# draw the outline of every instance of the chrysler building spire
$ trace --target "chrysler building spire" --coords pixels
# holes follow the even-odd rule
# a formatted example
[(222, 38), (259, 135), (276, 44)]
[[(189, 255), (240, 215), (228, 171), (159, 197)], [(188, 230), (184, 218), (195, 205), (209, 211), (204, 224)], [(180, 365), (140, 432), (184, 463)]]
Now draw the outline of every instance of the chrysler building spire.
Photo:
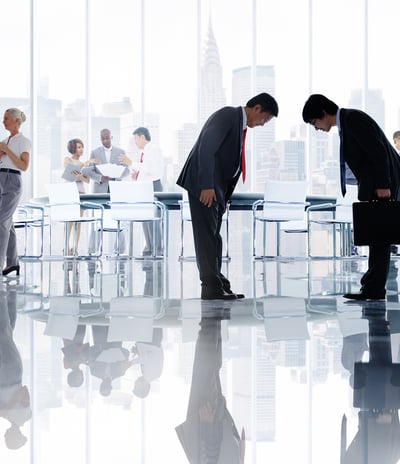
[(215, 39), (210, 16), (201, 67), (200, 100), (200, 118), (202, 123), (216, 110), (226, 105), (225, 93), (223, 87), (222, 70), (217, 43)]

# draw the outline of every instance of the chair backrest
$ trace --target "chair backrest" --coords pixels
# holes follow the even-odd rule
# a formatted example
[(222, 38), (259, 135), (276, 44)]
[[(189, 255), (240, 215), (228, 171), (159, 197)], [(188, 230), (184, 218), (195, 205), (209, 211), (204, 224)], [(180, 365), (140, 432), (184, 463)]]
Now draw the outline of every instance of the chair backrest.
[(346, 195), (337, 203), (335, 211), (335, 219), (339, 221), (351, 223), (353, 219), (352, 212), (352, 204), (357, 201), (358, 189), (357, 185), (346, 185)]
[(289, 181), (267, 180), (265, 184), (264, 195), (264, 199), (263, 218), (278, 221), (301, 220), (305, 218), (305, 204), (308, 181)]
[(75, 336), (79, 321), (79, 317), (80, 297), (66, 296), (58, 296), (50, 298), (50, 304), (48, 318), (45, 330), (45, 335), (56, 336), (72, 340)]
[(117, 220), (137, 221), (146, 220), (152, 220), (156, 219), (154, 200), (154, 195), (153, 182), (141, 181), (124, 182), (118, 181), (109, 181), (110, 194), (111, 218)]
[(182, 202), (180, 205), (181, 209), (182, 219), (186, 221), (190, 221), (191, 219), (190, 206), (189, 207), (188, 193), (186, 189), (182, 189)]
[(76, 182), (70, 183), (66, 182), (64, 183), (60, 182), (46, 185), (49, 198), (50, 212), (50, 218), (54, 221), (72, 221), (81, 219), (80, 212), (80, 199), (79, 192), (75, 183)]

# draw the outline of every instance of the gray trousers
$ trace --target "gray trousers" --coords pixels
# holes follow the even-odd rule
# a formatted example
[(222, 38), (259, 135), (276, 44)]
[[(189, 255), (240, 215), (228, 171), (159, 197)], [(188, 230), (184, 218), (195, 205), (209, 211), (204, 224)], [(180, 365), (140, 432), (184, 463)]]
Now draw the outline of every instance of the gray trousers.
[[(157, 255), (161, 255), (161, 227), (160, 222), (154, 223), (149, 221), (142, 224), (146, 244), (143, 250), (143, 254), (152, 254), (153, 252)], [(161, 181), (159, 179), (152, 182), (153, 183), (154, 192), (162, 192), (163, 190)], [(157, 215), (160, 216), (160, 212), (157, 208)]]
[(15, 265), (18, 264), (18, 255), (15, 231), (13, 225), (13, 215), (18, 205), (22, 192), (22, 180), (20, 175), (12, 173), (0, 172), (0, 268), (2, 268), (7, 257), (7, 266)]
[[(90, 232), (89, 239), (88, 252), (91, 254), (97, 253), (99, 249), (100, 245), (100, 235), (99, 231), (92, 228)], [(126, 246), (125, 232), (122, 230), (120, 234), (119, 241), (119, 253), (122, 254), (125, 252)], [(117, 240), (115, 237), (114, 246), (114, 251), (116, 254), (117, 248)], [(103, 242), (106, 238), (106, 231), (103, 235)], [(104, 248), (104, 243), (103, 246)]]

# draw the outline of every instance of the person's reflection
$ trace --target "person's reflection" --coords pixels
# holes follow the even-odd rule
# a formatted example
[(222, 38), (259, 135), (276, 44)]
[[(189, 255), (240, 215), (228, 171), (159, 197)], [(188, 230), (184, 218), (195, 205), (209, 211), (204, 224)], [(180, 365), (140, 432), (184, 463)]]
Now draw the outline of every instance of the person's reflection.
[(162, 373), (164, 360), (164, 355), (162, 346), (163, 328), (153, 328), (152, 342), (145, 342), (137, 341), (133, 346), (131, 350), (133, 355), (131, 360), (133, 364), (140, 364), (140, 368), (141, 374), (135, 381), (133, 392), (134, 395), (140, 398), (144, 398), (148, 396), (151, 387), (151, 383), (160, 377)]
[(0, 291), (0, 416), (7, 420), (10, 424), (4, 435), (7, 448), (12, 449), (17, 449), (23, 446), (27, 442), (27, 438), (23, 434), (20, 429), (31, 417), (32, 413), (30, 405), (30, 395), (27, 387), (22, 384), (23, 365), (19, 351), (13, 340), (13, 331), (15, 327), (16, 319), (16, 292), (10, 288), (8, 292)]
[(63, 264), (64, 276), (64, 294), (80, 294), (80, 286), (79, 261), (68, 261)]
[(143, 292), (143, 296), (159, 297), (162, 296), (163, 278), (163, 273), (162, 262), (158, 261), (155, 262), (147, 260), (142, 263), (142, 269), (145, 273), (145, 282)]
[[(363, 308), (364, 317), (368, 319), (369, 325), (369, 362), (355, 362), (353, 388), (354, 386), (353, 406), (359, 408), (358, 419), (358, 431), (346, 450), (346, 444), (342, 442), (341, 464), (373, 463), (388, 464), (396, 464), (400, 458), (400, 427), (398, 411), (400, 407), (400, 364), (393, 364), (392, 358), (389, 323), (386, 319), (386, 310), (385, 301), (370, 305), (366, 304)], [(347, 434), (342, 429), (342, 438)]]
[(190, 464), (216, 463), (223, 464), (240, 464), (244, 462), (244, 430), (240, 437), (232, 417), (227, 408), (226, 400), (222, 393), (221, 384), (219, 375), (222, 364), (221, 320), (228, 317), (225, 305), (211, 308), (209, 302), (202, 302), (202, 317), (200, 323), (200, 329), (196, 345), (193, 368), (191, 388), (186, 419), (184, 423), (176, 427), (176, 431)]
[(367, 333), (358, 333), (343, 337), (343, 342), (341, 359), (343, 367), (350, 373), (349, 382), (352, 387), (354, 383), (354, 369), (355, 363), (362, 360), (364, 353), (368, 351)]
[(62, 350), (64, 357), (63, 362), (65, 370), (70, 370), (67, 376), (68, 385), (72, 387), (80, 387), (84, 381), (84, 374), (81, 365), (86, 365), (88, 361), (89, 349), (89, 343), (84, 343), (84, 341), (86, 330), (86, 325), (78, 325), (74, 338), (71, 340), (63, 339), (63, 346)]
[(88, 278), (89, 276), (88, 282), (90, 291), (93, 295), (94, 292), (95, 284), (95, 276), (97, 269), (97, 264), (96, 260), (89, 260), (88, 259), (87, 264)]
[(398, 284), (397, 280), (398, 274), (398, 269), (396, 265), (396, 260), (391, 259), (389, 267), (389, 271), (387, 281), (387, 301), (390, 302), (398, 302), (399, 300), (398, 289)]
[(93, 340), (93, 344), (89, 349), (89, 353), (88, 364), (90, 369), (90, 373), (101, 380), (99, 391), (102, 396), (110, 396), (112, 389), (112, 383), (114, 379), (121, 377), (125, 374), (127, 370), (132, 364), (131, 360), (129, 359), (130, 355), (129, 350), (123, 347), (121, 341), (107, 342), (109, 326), (100, 326), (92, 325)]
[[(92, 296), (101, 296), (101, 277), (103, 270), (103, 268), (101, 260), (96, 260), (92, 259), (86, 261), (87, 266), (89, 291)], [(115, 274), (118, 274), (118, 271), (115, 271)]]

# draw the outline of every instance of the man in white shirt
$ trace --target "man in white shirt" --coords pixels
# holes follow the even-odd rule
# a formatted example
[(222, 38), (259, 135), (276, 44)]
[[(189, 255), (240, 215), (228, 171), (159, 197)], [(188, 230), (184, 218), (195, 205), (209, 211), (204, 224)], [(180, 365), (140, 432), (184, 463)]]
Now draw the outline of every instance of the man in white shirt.
[[(151, 136), (147, 127), (139, 127), (133, 132), (135, 144), (139, 150), (138, 161), (134, 163), (126, 156), (121, 157), (122, 162), (131, 166), (131, 175), (133, 180), (146, 181), (152, 181), (155, 193), (163, 190), (161, 180), (164, 172), (163, 157), (161, 149), (155, 144), (151, 142)], [(161, 234), (160, 225), (157, 224), (155, 241), (153, 235), (153, 224), (144, 222), (143, 227), (146, 243), (145, 247), (143, 251), (143, 256), (151, 256), (154, 246), (156, 255), (161, 255)]]

